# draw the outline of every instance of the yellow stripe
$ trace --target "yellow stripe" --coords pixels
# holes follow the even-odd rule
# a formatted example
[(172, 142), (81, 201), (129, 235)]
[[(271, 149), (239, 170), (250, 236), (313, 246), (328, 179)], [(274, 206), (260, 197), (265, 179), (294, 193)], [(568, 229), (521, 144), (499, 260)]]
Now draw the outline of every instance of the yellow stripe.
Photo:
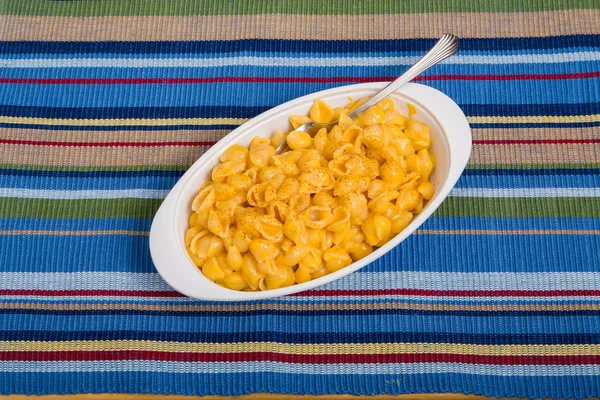
[(592, 303), (573, 303), (541, 304), (536, 303), (487, 305), (483, 304), (449, 304), (437, 303), (433, 304), (395, 303), (386, 302), (365, 304), (361, 303), (350, 303), (316, 304), (309, 306), (305, 304), (273, 304), (259, 303), (251, 306), (243, 305), (171, 305), (124, 303), (102, 303), (98, 304), (76, 303), (8, 303), (0, 302), (0, 309), (21, 310), (68, 311), (89, 311), (128, 310), (158, 312), (240, 312), (265, 310), (272, 311), (298, 312), (307, 310), (316, 311), (342, 311), (355, 310), (362, 311), (385, 310), (441, 311), (446, 312), (472, 311), (479, 312), (505, 312), (512, 311), (523, 312), (527, 311), (536, 312), (552, 311), (557, 312), (590, 311), (600, 311), (600, 304)]
[(21, 351), (121, 351), (131, 350), (167, 352), (214, 353), (270, 352), (284, 354), (434, 354), (456, 354), (509, 356), (513, 355), (530, 356), (558, 355), (562, 356), (581, 355), (600, 355), (600, 345), (595, 344), (583, 345), (485, 345), (441, 343), (347, 343), (309, 344), (292, 344), (273, 342), (204, 343), (146, 341), (140, 340), (121, 340), (117, 341), (64, 341), (60, 342), (24, 341), (0, 341), (0, 352)]
[(590, 122), (596, 122), (600, 121), (600, 114), (593, 115), (569, 116), (496, 116), (466, 117), (470, 123), (567, 123)]
[[(90, 125), (93, 126), (159, 126), (182, 125), (241, 125), (250, 119), (238, 118), (188, 118), (166, 119), (71, 119), (37, 118), (0, 116), (0, 123), (29, 124), (72, 126)], [(512, 117), (495, 116), (469, 117), (467, 118), (470, 123), (563, 123), (596, 122), (600, 121), (600, 114), (594, 115), (572, 116), (516, 116)]]
[(0, 123), (29, 124), (54, 125), (67, 126), (82, 126), (80, 125), (93, 126), (159, 126), (182, 125), (240, 125), (248, 121), (248, 119), (240, 118), (188, 118), (166, 119), (67, 119), (45, 118), (14, 117), (8, 116), (0, 116)]
[(140, 236), (149, 236), (149, 232), (145, 231), (116, 230), (83, 231), (64, 231), (42, 230), (0, 230), (0, 236), (18, 236), (41, 235), (64, 236), (94, 236), (117, 235)]

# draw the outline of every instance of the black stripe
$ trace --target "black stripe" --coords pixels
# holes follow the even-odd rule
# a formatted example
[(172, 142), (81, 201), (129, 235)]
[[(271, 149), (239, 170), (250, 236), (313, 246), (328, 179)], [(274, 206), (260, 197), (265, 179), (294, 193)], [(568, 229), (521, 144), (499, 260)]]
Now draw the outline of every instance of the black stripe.
[(321, 333), (295, 333), (266, 331), (256, 332), (214, 333), (182, 332), (155, 332), (142, 329), (136, 330), (114, 331), (109, 330), (95, 331), (42, 331), (20, 330), (0, 330), (0, 341), (63, 341), (86, 340), (146, 340), (188, 342), (207, 342), (222, 343), (245, 342), (315, 343), (456, 343), (498, 345), (505, 344), (600, 344), (600, 334), (582, 334), (578, 333), (556, 334), (476, 334), (445, 332), (384, 332), (354, 333), (339, 332)]
[[(106, 41), (100, 42), (46, 42), (36, 41), (0, 42), (0, 53), (9, 54), (78, 54), (83, 53), (134, 54), (215, 54), (253, 52), (263, 53), (270, 52), (286, 52), (319, 54), (328, 53), (344, 54), (358, 52), (379, 53), (383, 52), (396, 54), (414, 51), (420, 52), (429, 50), (438, 39), (355, 40), (295, 40), (245, 39), (228, 41), (193, 41), (137, 42)], [(597, 47), (600, 40), (600, 35), (569, 35), (562, 36), (531, 38), (461, 38), (459, 48), (463, 51), (509, 51), (531, 49), (543, 50), (561, 48), (586, 47)]]
[[(262, 106), (200, 106), (178, 107), (110, 107), (78, 108), (46, 107), (5, 105), (0, 105), (0, 109), (4, 116), (51, 118), (96, 119), (139, 118), (251, 118), (271, 108)], [(467, 116), (569, 116), (587, 115), (600, 113), (600, 102), (594, 103), (564, 104), (531, 104), (519, 105), (487, 104), (483, 105), (465, 104), (459, 106)]]
[(29, 124), (7, 123), (0, 123), (0, 128), (7, 128), (38, 129), (64, 131), (78, 130), (87, 131), (163, 131), (186, 130), (204, 131), (205, 130), (219, 130), (230, 131), (236, 129), (240, 125), (227, 125), (223, 124), (211, 125), (189, 125), (149, 126), (145, 125), (107, 126), (99, 126), (85, 125), (86, 121), (82, 120), (82, 125), (74, 125), (70, 126), (54, 125)]

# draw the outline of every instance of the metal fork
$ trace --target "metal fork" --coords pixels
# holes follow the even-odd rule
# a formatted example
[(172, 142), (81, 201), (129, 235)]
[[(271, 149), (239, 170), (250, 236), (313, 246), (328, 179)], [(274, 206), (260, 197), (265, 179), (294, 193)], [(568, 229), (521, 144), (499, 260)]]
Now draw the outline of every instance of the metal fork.
[[(427, 54), (426, 54), (402, 75), (385, 87), (379, 92), (363, 104), (348, 115), (352, 120), (368, 109), (388, 96), (426, 70), (458, 52), (458, 37), (451, 34), (444, 34), (431, 49)], [(308, 122), (295, 129), (295, 131), (305, 132), (313, 136), (322, 128), (330, 129), (339, 121), (335, 121), (330, 123), (324, 124), (316, 122)], [(285, 139), (276, 149), (277, 154), (290, 150)]]

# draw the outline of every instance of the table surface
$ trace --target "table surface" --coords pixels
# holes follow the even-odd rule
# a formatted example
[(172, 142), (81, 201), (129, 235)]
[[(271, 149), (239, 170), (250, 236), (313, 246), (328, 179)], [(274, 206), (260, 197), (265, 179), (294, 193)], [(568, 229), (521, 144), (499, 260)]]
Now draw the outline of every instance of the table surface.
[[(600, 3), (596, 0), (461, 1), (457, 0), (327, 0), (227, 1), (83, 0), (79, 1), (1, 0), (0, 5), (0, 394), (141, 393), (204, 395), (237, 395), (251, 393), (369, 394), (468, 393), (500, 397), (583, 398), (600, 394), (600, 55)], [(206, 149), (242, 123), (268, 109), (308, 93), (347, 84), (389, 80), (403, 72), (446, 31), (460, 36), (460, 53), (417, 78), (417, 82), (439, 89), (460, 105), (473, 129), (473, 151), (468, 166), (451, 195), (417, 232), (384, 257), (342, 280), (300, 295), (250, 303), (207, 303), (184, 298), (167, 286), (153, 268), (148, 249), (148, 233), (153, 215), (168, 191)], [(399, 398), (458, 398), (453, 395), (411, 395)], [(122, 398), (108, 395), (77, 398)]]

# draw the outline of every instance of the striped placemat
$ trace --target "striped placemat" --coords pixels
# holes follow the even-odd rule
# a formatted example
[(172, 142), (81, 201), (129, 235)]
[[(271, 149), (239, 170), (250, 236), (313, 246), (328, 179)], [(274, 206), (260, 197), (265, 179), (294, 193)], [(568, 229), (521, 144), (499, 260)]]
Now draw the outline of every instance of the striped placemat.
[[(600, 9), (597, 0), (549, 1), (366, 0), (188, 1), (121, 0), (81, 1), (4, 0), (0, 2), (0, 394), (139, 393), (202, 395), (235, 395), (259, 392), (311, 394), (380, 394), (456, 392), (513, 397), (590, 397), (600, 394)], [(473, 128), (474, 146), (470, 164), (449, 198), (419, 231), (386, 256), (343, 280), (293, 296), (251, 303), (212, 303), (192, 301), (171, 290), (158, 276), (149, 257), (148, 230), (155, 210), (185, 169), (219, 138), (260, 112), (304, 94), (345, 84), (389, 80), (399, 75), (433, 44), (444, 31), (461, 36), (460, 53), (416, 79), (449, 95), (463, 108)]]

